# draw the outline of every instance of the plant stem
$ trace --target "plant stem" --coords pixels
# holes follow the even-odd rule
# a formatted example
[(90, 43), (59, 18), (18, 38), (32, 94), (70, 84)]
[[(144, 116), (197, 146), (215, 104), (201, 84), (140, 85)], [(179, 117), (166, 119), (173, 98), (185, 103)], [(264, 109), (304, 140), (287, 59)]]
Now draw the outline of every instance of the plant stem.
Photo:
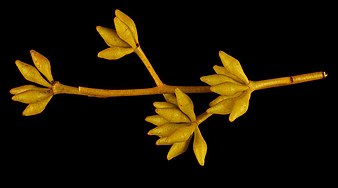
[(82, 95), (86, 95), (79, 92), (79, 88), (77, 87), (69, 86), (59, 83), (61, 82), (55, 81), (52, 85), (52, 90), (54, 95), (59, 94), (67, 94)]
[(250, 82), (249, 86), (252, 91), (257, 90), (265, 89), (274, 87), (278, 87), (283, 86), (295, 84), (306, 82), (323, 79), (327, 77), (327, 73), (323, 71), (318, 71), (320, 72), (316, 72), (303, 74), (291, 76), (276, 78), (272, 79), (268, 79), (259, 81), (250, 81)]
[(93, 97), (104, 98), (113, 97), (134, 96), (153, 95), (160, 94), (175, 93), (175, 89), (178, 88), (182, 90), (183, 92), (188, 93), (210, 93), (210, 86), (176, 86), (166, 85), (158, 86), (150, 88), (136, 89), (123, 89), (119, 90), (103, 89), (91, 88), (79, 86), (80, 87), (75, 87), (64, 85), (59, 82), (55, 82), (53, 86), (53, 93), (56, 94), (68, 94), (83, 95)]
[(210, 87), (208, 86), (179, 86), (161, 85), (163, 86), (158, 86), (150, 88), (138, 89), (117, 90), (97, 89), (90, 88), (84, 87), (79, 87), (79, 91), (81, 94), (85, 94), (89, 96), (104, 97), (111, 97), (132, 96), (136, 96), (151, 95), (162, 94), (175, 93), (175, 89), (177, 88), (181, 89), (184, 93), (210, 93)]
[(160, 80), (160, 79), (156, 72), (152, 66), (150, 62), (144, 53), (140, 46), (139, 47), (135, 49), (135, 52), (139, 57), (147, 69), (154, 80), (157, 86), (161, 86), (165, 84)]
[[(54, 94), (71, 94), (102, 98), (114, 97), (133, 96), (139, 96), (150, 95), (175, 93), (175, 89), (178, 88), (185, 93), (211, 93), (210, 86), (181, 86), (163, 85), (150, 88), (134, 89), (120, 89), (115, 90), (109, 89), (102, 89), (83, 87), (82, 86), (76, 87), (64, 85), (59, 82), (55, 82), (52, 88)], [(326, 78), (327, 76), (326, 72), (320, 71), (322, 72), (316, 72), (303, 74), (292, 76), (270, 79), (258, 81), (250, 81), (249, 87), (252, 91), (264, 89), (289, 85), (318, 80)], [(208, 114), (203, 114), (199, 119), (204, 122), (204, 118), (208, 118)]]
[(196, 119), (198, 126), (200, 124), (208, 118), (214, 114), (210, 113), (205, 112), (203, 113), (199, 115), (198, 114), (197, 121)]

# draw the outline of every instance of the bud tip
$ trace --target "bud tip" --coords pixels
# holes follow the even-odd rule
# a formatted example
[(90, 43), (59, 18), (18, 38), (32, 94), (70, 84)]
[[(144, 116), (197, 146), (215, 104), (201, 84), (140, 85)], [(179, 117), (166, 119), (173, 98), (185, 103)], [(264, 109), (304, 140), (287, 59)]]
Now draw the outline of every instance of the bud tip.
[(323, 78), (326, 78), (328, 75), (328, 73), (324, 71), (323, 72)]
[(96, 26), (96, 30), (98, 31), (101, 30), (102, 27), (100, 26)]

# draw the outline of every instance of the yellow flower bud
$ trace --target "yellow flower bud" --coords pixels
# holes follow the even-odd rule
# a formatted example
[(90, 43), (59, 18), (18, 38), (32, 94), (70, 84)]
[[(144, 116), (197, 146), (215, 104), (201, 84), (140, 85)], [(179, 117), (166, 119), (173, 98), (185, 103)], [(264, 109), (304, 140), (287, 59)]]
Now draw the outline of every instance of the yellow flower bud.
[(28, 90), (17, 94), (13, 96), (12, 95), (12, 100), (28, 104), (37, 102), (42, 100), (53, 95), (53, 94), (49, 88), (42, 88), (39, 90)]
[(195, 124), (191, 124), (188, 126), (183, 126), (179, 128), (170, 135), (166, 137), (162, 137), (160, 138), (156, 141), (156, 145), (170, 145), (174, 143), (182, 142), (188, 140), (189, 138), (192, 134), (196, 128)]
[(210, 90), (218, 94), (227, 96), (237, 94), (235, 93), (240, 92), (248, 89), (248, 86), (235, 83), (229, 82), (226, 82), (216, 85), (210, 87)]
[(153, 124), (157, 126), (160, 126), (166, 123), (168, 123), (168, 121), (166, 119), (159, 115), (151, 115), (153, 116), (148, 116), (145, 118), (145, 122), (146, 121)]
[(222, 66), (214, 65), (213, 68), (216, 73), (220, 75), (223, 75), (227, 77), (232, 79), (233, 80), (238, 83), (243, 84), (241, 80), (236, 76), (229, 72), (228, 71), (227, 69)]
[(51, 100), (52, 96), (50, 96), (46, 98), (45, 99), (41, 100), (38, 102), (29, 104), (25, 109), (22, 114), (24, 116), (30, 116), (38, 114), (42, 112), (45, 108), (49, 101)]
[(116, 17), (120, 19), (122, 22), (126, 24), (131, 31), (131, 32), (136, 43), (136, 44), (140, 43), (138, 41), (138, 35), (135, 23), (134, 22), (130, 17), (118, 9), (116, 9), (115, 12)]
[(51, 67), (50, 62), (46, 57), (39, 53), (33, 50), (30, 51), (30, 52), (33, 62), (35, 66), (47, 79), (50, 83), (53, 82), (53, 77), (51, 71)]
[(166, 101), (170, 103), (178, 105), (177, 104), (177, 100), (175, 95), (173, 94), (163, 94), (164, 97)]
[(216, 74), (225, 75), (229, 74), (229, 73), (223, 66), (215, 65), (214, 64), (213, 68), (216, 73)]
[(249, 81), (242, 68), (238, 60), (229, 55), (222, 51), (219, 51), (219, 56), (224, 67), (227, 71), (237, 77), (241, 80), (243, 84), (249, 84)]
[(99, 52), (98, 55), (99, 58), (103, 58), (109, 60), (115, 60), (124, 57), (126, 55), (131, 54), (134, 50), (132, 48), (128, 47), (129, 48), (115, 46), (111, 46), (111, 47), (105, 49)]
[(28, 84), (26, 85), (19, 86), (11, 89), (10, 89), (9, 93), (10, 91), (10, 93), (15, 95), (16, 94), (24, 92), (30, 90), (44, 90), (47, 88), (41, 88), (34, 85)]
[(201, 166), (204, 166), (206, 153), (207, 153), (207, 145), (198, 127), (197, 127), (195, 131), (194, 130), (194, 135), (193, 150), (196, 157), (196, 158)]
[(243, 92), (243, 94), (241, 96), (237, 97), (237, 99), (234, 103), (232, 111), (229, 117), (229, 121), (232, 122), (236, 119), (242, 115), (248, 110), (250, 97), (251, 96), (251, 92), (249, 91), (245, 91), (247, 92)]
[(234, 95), (228, 96), (223, 96), (221, 95), (217, 97), (209, 103), (209, 105), (210, 107), (215, 105), (226, 99), (230, 98)]
[(192, 101), (189, 96), (181, 91), (180, 89), (176, 88), (175, 91), (176, 96), (177, 100), (178, 106), (182, 112), (186, 114), (190, 119), (191, 121), (195, 121), (196, 119), (196, 117), (194, 111), (194, 106)]
[(146, 134), (151, 135), (156, 135), (160, 137), (167, 137), (169, 136), (178, 129), (182, 127), (185, 127), (191, 125), (187, 123), (166, 123), (162, 125), (154, 128), (147, 132), (149, 133)]
[(37, 69), (31, 65), (30, 65), (19, 60), (16, 60), (15, 63), (19, 70), (26, 80), (39, 84), (46, 87), (51, 87), (51, 84), (45, 80)]
[(120, 18), (116, 17), (114, 18), (114, 22), (116, 30), (116, 31), (119, 37), (127, 43), (134, 49), (139, 46), (138, 41), (135, 40), (134, 35), (132, 32), (132, 31)]
[(153, 104), (155, 108), (160, 108), (158, 109), (167, 108), (176, 108), (178, 107), (174, 104), (167, 102), (154, 102)]
[(237, 93), (233, 95), (228, 95), (230, 96), (226, 95), (221, 95), (216, 98), (209, 103), (209, 106), (213, 106), (226, 99), (233, 98), (238, 96), (242, 94), (242, 92), (237, 92)]
[(215, 85), (221, 84), (222, 83), (227, 82), (238, 83), (235, 80), (222, 74), (211, 74), (213, 75), (204, 76), (200, 77), (200, 80), (205, 83), (212, 86)]
[(163, 117), (167, 120), (174, 123), (186, 122), (190, 122), (190, 120), (183, 112), (176, 108), (166, 108), (162, 109), (155, 109), (155, 112), (159, 115)]
[(186, 141), (176, 143), (172, 144), (172, 145), (169, 150), (167, 156), (167, 160), (170, 160), (175, 157), (185, 152), (188, 148), (191, 138), (190, 136), (189, 139)]
[(237, 99), (237, 97), (233, 98), (228, 98), (223, 100), (207, 109), (207, 112), (210, 113), (224, 115), (229, 114), (233, 111), (232, 110), (234, 103)]
[(111, 47), (114, 46), (128, 48), (130, 48), (130, 45), (124, 41), (119, 37), (114, 29), (112, 29), (100, 26), (97, 26), (96, 29), (97, 31), (103, 39), (107, 45)]

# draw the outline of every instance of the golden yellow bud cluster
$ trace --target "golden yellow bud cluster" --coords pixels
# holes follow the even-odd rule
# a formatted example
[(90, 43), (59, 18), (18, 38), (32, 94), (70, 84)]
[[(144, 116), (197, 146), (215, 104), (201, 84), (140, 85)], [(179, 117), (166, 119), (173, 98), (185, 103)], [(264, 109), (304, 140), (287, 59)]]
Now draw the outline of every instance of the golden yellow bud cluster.
[(13, 88), (9, 92), (15, 96), (12, 96), (12, 100), (28, 104), (24, 110), (22, 114), (25, 116), (29, 116), (39, 114), (44, 110), (46, 106), (53, 96), (52, 85), (54, 81), (51, 72), (51, 68), (49, 60), (41, 54), (31, 49), (30, 53), (35, 67), (19, 60), (16, 60), (15, 63), (23, 77), (27, 80), (44, 87), (39, 87), (35, 85), (31, 84), (24, 85)]
[(236, 119), (242, 115), (248, 110), (249, 104), (249, 100), (251, 95), (251, 91), (249, 85), (250, 82), (244, 72), (238, 60), (229, 55), (222, 51), (219, 51), (219, 56), (223, 65), (224, 66), (220, 66), (216, 65), (213, 68), (216, 73), (211, 75), (200, 77), (201, 81), (210, 85), (210, 90), (220, 95), (215, 99), (209, 103), (209, 107), (206, 112), (210, 113), (224, 115), (230, 114), (229, 117), (229, 121), (233, 122)]
[(165, 94), (166, 102), (154, 102), (153, 104), (155, 108), (156, 115), (148, 116), (144, 119), (147, 121), (157, 126), (148, 132), (148, 135), (155, 135), (160, 138), (156, 141), (156, 145), (171, 145), (170, 149), (167, 155), (167, 159), (169, 160), (185, 152), (187, 149), (191, 139), (193, 136), (193, 150), (198, 161), (200, 165), (204, 165), (205, 158), (207, 151), (207, 145), (198, 127), (199, 123), (200, 123), (196, 117), (194, 110), (194, 106), (192, 101), (189, 96), (181, 91), (180, 89), (176, 88), (175, 91), (175, 95), (171, 94)]
[(133, 52), (139, 46), (138, 37), (136, 26), (133, 20), (128, 16), (119, 10), (117, 9), (115, 12), (114, 25), (115, 23), (115, 30), (113, 29), (101, 26), (97, 26), (96, 28), (98, 32), (105, 42), (109, 47), (103, 50), (98, 53), (98, 57), (110, 60), (115, 60), (120, 58)]

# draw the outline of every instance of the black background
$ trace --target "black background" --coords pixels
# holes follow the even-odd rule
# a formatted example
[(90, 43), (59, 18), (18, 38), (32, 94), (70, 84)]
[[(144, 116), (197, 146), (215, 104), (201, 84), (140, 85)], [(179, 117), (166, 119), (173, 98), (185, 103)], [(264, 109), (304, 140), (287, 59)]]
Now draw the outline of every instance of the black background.
[[(269, 184), (310, 183), (322, 183), (333, 182), (336, 169), (336, 107), (336, 96), (335, 92), (337, 65), (335, 57), (337, 49), (336, 13), (333, 5), (322, 3), (230, 3), (226, 1), (194, 1), (190, 3), (181, 1), (95, 1), (86, 2), (48, 1), (10, 2), (1, 6), (0, 97), (1, 172), (6, 175), (1, 182), (52, 185), (93, 185), (97, 187), (144, 182), (148, 185), (180, 184), (187, 178), (194, 178), (185, 182), (214, 183), (220, 180), (221, 185), (249, 183)], [(32, 64), (29, 50), (34, 49), (48, 58), (51, 62), (54, 79), (66, 85), (113, 89), (120, 89), (154, 87), (154, 82), (136, 55), (131, 54), (114, 62), (97, 58), (97, 53), (107, 47), (95, 29), (98, 25), (113, 28), (114, 9), (119, 9), (131, 17), (137, 25), (140, 45), (160, 77), (168, 85), (206, 85), (199, 80), (201, 76), (213, 74), (212, 65), (221, 65), (217, 51), (222, 50), (238, 59), (250, 81), (326, 70), (329, 76), (323, 80), (253, 92), (248, 112), (231, 124), (225, 116), (214, 115), (201, 125), (201, 131), (208, 145), (205, 166), (199, 166), (191, 147), (183, 154), (169, 161), (165, 158), (169, 147), (154, 145), (157, 138), (145, 134), (154, 126), (144, 121), (144, 117), (155, 114), (152, 102), (164, 100), (161, 95), (101, 99), (70, 95), (55, 95), (42, 114), (28, 117), (20, 116), (26, 105), (11, 100), (10, 89), (28, 83), (19, 72), (14, 63), (16, 59)], [(203, 113), (209, 102), (217, 96), (210, 94), (190, 94), (197, 114)]]

